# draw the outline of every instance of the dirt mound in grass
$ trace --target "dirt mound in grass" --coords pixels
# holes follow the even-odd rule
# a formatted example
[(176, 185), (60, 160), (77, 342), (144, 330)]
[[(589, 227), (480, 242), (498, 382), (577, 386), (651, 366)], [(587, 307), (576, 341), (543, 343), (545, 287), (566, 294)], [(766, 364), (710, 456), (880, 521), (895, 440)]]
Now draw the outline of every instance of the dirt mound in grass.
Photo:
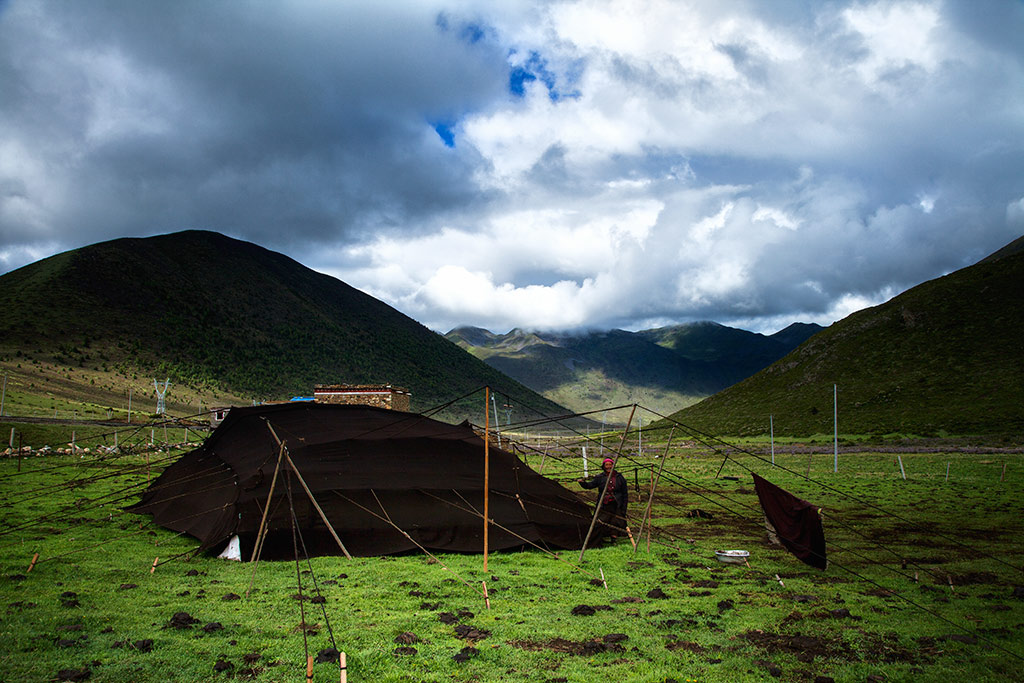
[(840, 657), (852, 660), (859, 660), (858, 654), (842, 641), (829, 640), (813, 636), (780, 634), (756, 630), (752, 630), (741, 634), (742, 638), (772, 654), (783, 653), (801, 657), (801, 661), (810, 661), (816, 657)]
[(508, 641), (513, 647), (533, 651), (550, 651), (582, 656), (589, 656), (605, 652), (613, 652), (620, 653), (626, 651), (621, 643), (629, 638), (624, 634), (608, 634), (600, 638), (578, 641), (574, 641), (557, 637), (545, 641), (523, 640)]

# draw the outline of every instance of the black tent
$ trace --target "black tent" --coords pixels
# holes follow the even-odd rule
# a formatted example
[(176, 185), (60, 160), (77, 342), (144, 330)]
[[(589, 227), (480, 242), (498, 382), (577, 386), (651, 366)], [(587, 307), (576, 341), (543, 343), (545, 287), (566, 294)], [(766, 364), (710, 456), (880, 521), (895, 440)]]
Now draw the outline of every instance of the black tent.
[[(297, 402), (231, 409), (227, 417), (201, 447), (182, 456), (153, 481), (131, 512), (151, 514), (158, 525), (196, 537), (204, 550), (217, 550), (238, 534), (243, 559), (249, 560), (266, 507), (267, 529), (262, 558), (285, 558), (293, 555), (291, 516), (293, 507), (309, 555), (338, 554), (342, 552), (316, 507), (320, 508), (349, 553), (355, 556), (383, 555), (423, 548), (440, 551), (483, 552), (484, 442), (468, 424), (451, 425), (414, 414), (371, 407)], [(565, 548), (581, 548), (590, 522), (592, 510), (571, 491), (533, 471), (511, 452), (489, 447), (489, 513), (494, 523), (489, 530), (489, 549), (496, 550), (534, 544)], [(281, 450), (278, 439), (283, 442), (296, 472), (292, 472), (287, 457), (283, 459), (268, 507), (267, 502)]]

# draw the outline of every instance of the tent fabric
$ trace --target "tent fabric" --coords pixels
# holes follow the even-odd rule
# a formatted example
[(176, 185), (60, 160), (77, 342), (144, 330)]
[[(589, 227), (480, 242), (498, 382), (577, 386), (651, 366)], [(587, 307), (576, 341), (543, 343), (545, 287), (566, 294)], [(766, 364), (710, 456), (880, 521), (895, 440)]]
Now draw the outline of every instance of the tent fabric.
[[(290, 403), (231, 409), (226, 418), (201, 447), (182, 456), (153, 481), (131, 512), (151, 515), (158, 525), (196, 537), (204, 550), (219, 549), (235, 534), (240, 537), (243, 559), (250, 559), (281, 450), (270, 429), (284, 442), (294, 465), (350, 554), (357, 556), (386, 555), (424, 548), (437, 551), (483, 552), (483, 509), (484, 441), (467, 424), (452, 425), (414, 414), (368, 406)], [(570, 490), (534, 472), (511, 452), (489, 447), (489, 512), (494, 523), (489, 530), (489, 550), (500, 550), (532, 543), (569, 549), (582, 547), (593, 511)], [(267, 515), (268, 530), (262, 558), (292, 558), (291, 511), (293, 507), (307, 552), (312, 556), (342, 553), (297, 477), (283, 460)]]
[(767, 520), (775, 530), (780, 541), (791, 553), (806, 564), (824, 570), (827, 566), (826, 544), (820, 517), (816, 506), (797, 497), (753, 473), (755, 489)]

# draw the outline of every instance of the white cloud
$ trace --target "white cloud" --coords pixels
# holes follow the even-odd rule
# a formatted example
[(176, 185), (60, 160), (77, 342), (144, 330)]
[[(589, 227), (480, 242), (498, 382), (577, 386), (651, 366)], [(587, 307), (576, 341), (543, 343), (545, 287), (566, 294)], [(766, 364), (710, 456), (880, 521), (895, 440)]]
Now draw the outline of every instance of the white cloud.
[[(463, 324), (508, 327), (624, 326), (651, 320), (743, 321), (759, 329), (796, 319), (823, 321), (969, 262), (1018, 236), (1024, 221), (1020, 182), (1024, 118), (1024, 65), (1015, 36), (1024, 32), (1024, 13), (990, 3), (968, 10), (938, 2), (733, 3), (677, 0), (483, 3), (461, 0), (412, 3), (291, 3), (258, 13), (246, 4), (219, 5), (58, 3), (11, 0), (0, 13), (0, 264), (9, 269), (47, 251), (122, 236), (204, 227), (259, 242), (357, 286), (437, 329)], [(522, 76), (522, 97), (509, 86)]]
[(868, 5), (856, 5), (843, 11), (843, 17), (850, 26), (861, 35), (870, 54), (856, 65), (865, 81), (874, 82), (884, 78), (887, 73), (910, 66), (933, 70), (940, 62), (941, 52), (933, 37), (933, 32), (940, 20), (938, 9), (931, 4), (919, 3), (899, 3), (882, 2)]
[(780, 227), (791, 230), (795, 230), (799, 228), (801, 221), (793, 218), (780, 209), (762, 206), (758, 206), (752, 217), (753, 221), (762, 221), (771, 222)]

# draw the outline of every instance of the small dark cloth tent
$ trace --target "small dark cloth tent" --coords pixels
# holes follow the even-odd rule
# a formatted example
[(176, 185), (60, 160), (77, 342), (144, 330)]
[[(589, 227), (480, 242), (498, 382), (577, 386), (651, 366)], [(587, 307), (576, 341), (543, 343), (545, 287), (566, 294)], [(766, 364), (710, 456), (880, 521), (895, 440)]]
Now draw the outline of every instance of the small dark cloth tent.
[[(196, 537), (204, 550), (220, 550), (235, 534), (240, 537), (242, 558), (250, 559), (281, 449), (274, 434), (286, 445), (289, 456), (312, 493), (312, 501), (285, 461), (281, 466), (269, 508), (262, 558), (291, 558), (294, 554), (291, 520), (293, 507), (308, 555), (343, 554), (314, 505), (319, 505), (349, 553), (355, 556), (383, 555), (418, 549), (416, 544), (435, 551), (483, 552), (484, 442), (467, 424), (451, 425), (418, 415), (366, 406), (289, 403), (231, 409), (225, 420), (199, 448), (183, 455), (151, 483), (131, 512), (150, 514), (158, 525)], [(562, 548), (581, 548), (591, 519), (591, 509), (569, 490), (529, 469), (514, 453), (489, 447), (489, 514), (494, 523), (488, 531), (491, 551), (532, 544)]]
[(826, 545), (822, 524), (816, 506), (797, 497), (757, 475), (753, 474), (756, 492), (766, 517), (774, 528), (783, 546), (804, 563), (823, 570), (827, 567)]

